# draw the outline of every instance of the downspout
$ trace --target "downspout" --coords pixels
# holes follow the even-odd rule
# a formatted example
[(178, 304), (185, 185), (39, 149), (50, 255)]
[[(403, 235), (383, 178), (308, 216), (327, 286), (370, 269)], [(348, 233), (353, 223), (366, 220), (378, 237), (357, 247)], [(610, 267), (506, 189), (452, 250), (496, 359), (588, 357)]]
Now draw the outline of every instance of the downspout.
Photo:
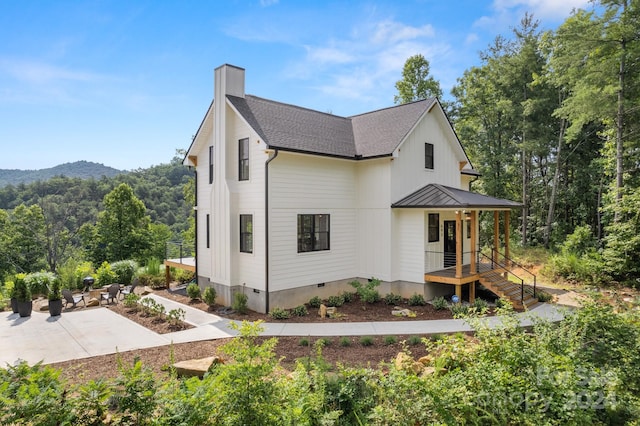
[(265, 294), (265, 303), (266, 313), (269, 313), (270, 306), (269, 301), (269, 165), (278, 155), (279, 151), (275, 148), (274, 154), (265, 163)]

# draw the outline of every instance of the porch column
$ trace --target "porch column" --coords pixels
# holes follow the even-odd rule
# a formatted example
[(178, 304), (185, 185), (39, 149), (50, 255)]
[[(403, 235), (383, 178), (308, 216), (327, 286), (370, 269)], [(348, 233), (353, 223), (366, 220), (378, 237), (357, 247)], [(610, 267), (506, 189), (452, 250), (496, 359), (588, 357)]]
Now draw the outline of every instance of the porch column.
[(472, 304), (474, 303), (475, 299), (475, 287), (476, 281), (473, 281), (469, 283), (469, 303)]
[(477, 271), (476, 258), (477, 252), (476, 254), (477, 248), (476, 242), (477, 236), (476, 228), (477, 224), (477, 211), (473, 209), (470, 213), (470, 218), (471, 232), (470, 239), (471, 237), (470, 249), (471, 253), (470, 258), (470, 274), (475, 274)]
[(499, 241), (499, 211), (495, 210), (497, 211), (494, 211), (494, 240), (493, 244), (494, 248), (493, 259), (494, 263), (496, 263), (500, 260), (498, 259)]
[(456, 267), (455, 278), (462, 278), (462, 234), (461, 215), (461, 211), (456, 211), (456, 230), (455, 228), (456, 234)]
[[(510, 212), (511, 211), (507, 210), (504, 213), (504, 233), (505, 237), (504, 246), (504, 253), (505, 259), (509, 259), (510, 257), (510, 253), (509, 249), (510, 245), (509, 241), (510, 239), (510, 228), (509, 224), (510, 220)], [(508, 260), (505, 261), (508, 262)]]
[(165, 265), (165, 281), (167, 289), (170, 287), (171, 278), (170, 267), (171, 266)]

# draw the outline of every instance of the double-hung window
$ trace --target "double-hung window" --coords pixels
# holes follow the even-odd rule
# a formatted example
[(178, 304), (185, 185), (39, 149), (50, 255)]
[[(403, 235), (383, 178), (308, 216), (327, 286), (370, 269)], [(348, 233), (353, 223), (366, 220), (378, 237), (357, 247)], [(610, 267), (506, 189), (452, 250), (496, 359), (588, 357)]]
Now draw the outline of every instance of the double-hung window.
[(435, 242), (439, 241), (439, 213), (428, 213), (428, 242)]
[(249, 180), (249, 141), (248, 137), (243, 139), (239, 140), (239, 172), (238, 176), (240, 181)]
[(240, 216), (240, 252), (247, 253), (253, 253), (253, 236), (252, 215), (242, 214)]
[(298, 223), (298, 253), (327, 250), (330, 250), (330, 215), (324, 214), (299, 214), (297, 219)]
[(425, 169), (434, 169), (434, 145), (430, 143), (425, 143)]
[(213, 184), (214, 172), (214, 146), (209, 146), (209, 166), (208, 170), (209, 176), (209, 184)]

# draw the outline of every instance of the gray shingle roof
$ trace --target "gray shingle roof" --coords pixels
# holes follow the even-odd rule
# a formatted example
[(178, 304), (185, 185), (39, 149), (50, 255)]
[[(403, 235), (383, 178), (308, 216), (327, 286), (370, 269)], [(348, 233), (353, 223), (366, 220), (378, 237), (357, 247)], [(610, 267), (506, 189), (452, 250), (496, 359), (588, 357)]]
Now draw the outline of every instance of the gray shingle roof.
[(391, 207), (398, 208), (476, 208), (484, 209), (493, 208), (518, 208), (523, 206), (519, 203), (508, 200), (496, 198), (438, 184), (429, 184), (398, 201), (393, 203)]
[(390, 155), (419, 120), (437, 100), (431, 99), (401, 105), (351, 117), (342, 117), (248, 95), (243, 98), (228, 95), (227, 99), (269, 147), (300, 152), (349, 158), (367, 158)]

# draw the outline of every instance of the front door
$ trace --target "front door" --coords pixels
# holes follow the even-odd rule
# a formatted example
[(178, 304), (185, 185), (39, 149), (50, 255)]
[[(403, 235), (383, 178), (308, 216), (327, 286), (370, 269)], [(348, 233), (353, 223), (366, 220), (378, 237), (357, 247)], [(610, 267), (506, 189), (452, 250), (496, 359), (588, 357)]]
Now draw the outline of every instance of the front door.
[(455, 220), (453, 221), (444, 221), (444, 268), (455, 266), (456, 264), (456, 224)]

